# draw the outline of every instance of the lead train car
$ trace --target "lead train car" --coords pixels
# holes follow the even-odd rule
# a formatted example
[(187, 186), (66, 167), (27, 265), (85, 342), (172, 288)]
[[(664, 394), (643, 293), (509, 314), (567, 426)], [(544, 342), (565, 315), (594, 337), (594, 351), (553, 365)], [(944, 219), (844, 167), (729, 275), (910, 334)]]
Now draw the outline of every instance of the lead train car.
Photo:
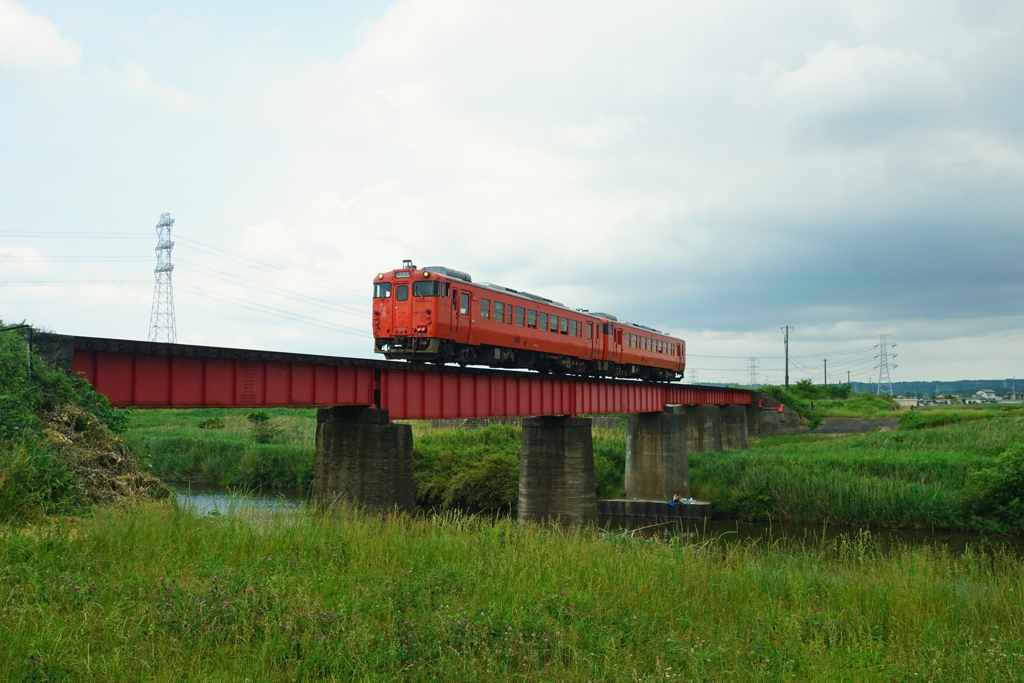
[(421, 270), (406, 260), (404, 268), (379, 274), (374, 282), (373, 321), (375, 351), (390, 359), (529, 369), (543, 372), (635, 378), (668, 382), (682, 377), (685, 369), (685, 342), (644, 326), (619, 321), (612, 315), (571, 309), (549, 299), (487, 283), (473, 283), (469, 274), (443, 267), (428, 267)]

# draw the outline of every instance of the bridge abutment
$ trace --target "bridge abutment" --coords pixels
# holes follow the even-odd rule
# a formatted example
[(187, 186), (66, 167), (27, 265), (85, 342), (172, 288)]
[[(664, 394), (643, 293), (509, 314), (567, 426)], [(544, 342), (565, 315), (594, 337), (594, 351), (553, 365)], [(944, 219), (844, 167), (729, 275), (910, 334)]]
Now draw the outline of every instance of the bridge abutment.
[(518, 518), (520, 523), (552, 521), (564, 524), (589, 524), (597, 521), (597, 502), (593, 455), (592, 420), (588, 418), (568, 417), (533, 417), (523, 419), (520, 467)]
[(687, 420), (684, 414), (662, 412), (658, 413), (633, 413), (628, 416), (625, 473), (626, 498), (645, 500), (671, 500), (676, 490), (684, 497), (690, 497), (687, 451)]
[(390, 424), (388, 411), (370, 408), (342, 406), (318, 409), (313, 487), (314, 498), (325, 503), (341, 500), (378, 511), (398, 509), (412, 512), (415, 508), (415, 492), (413, 474), (412, 434), (411, 426)]

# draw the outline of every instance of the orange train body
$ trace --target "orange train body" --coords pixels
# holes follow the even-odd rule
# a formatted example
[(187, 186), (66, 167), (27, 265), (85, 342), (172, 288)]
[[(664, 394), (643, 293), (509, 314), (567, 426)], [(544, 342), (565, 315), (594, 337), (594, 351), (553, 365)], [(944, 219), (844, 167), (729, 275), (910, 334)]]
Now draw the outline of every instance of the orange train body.
[(635, 378), (668, 382), (683, 377), (686, 357), (685, 341), (643, 326), (618, 320), (612, 315), (572, 309), (546, 298), (487, 283), (473, 283), (467, 274), (440, 266), (418, 269), (408, 261), (403, 268), (380, 274), (374, 281), (373, 324), (376, 351), (389, 359), (527, 369), (553, 373)]

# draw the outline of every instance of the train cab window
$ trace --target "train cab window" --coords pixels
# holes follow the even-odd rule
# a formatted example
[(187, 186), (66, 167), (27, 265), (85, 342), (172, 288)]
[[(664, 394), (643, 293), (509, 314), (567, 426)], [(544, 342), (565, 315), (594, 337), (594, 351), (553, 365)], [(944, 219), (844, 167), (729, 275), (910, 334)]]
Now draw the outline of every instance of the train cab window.
[(532, 328), (537, 328), (537, 312), (534, 310), (529, 310), (527, 313), (527, 327)]
[(408, 286), (403, 284), (404, 285), (398, 285), (395, 290), (396, 300), (400, 301), (404, 301), (408, 300), (409, 296), (409, 290)]
[(550, 331), (556, 333), (558, 330), (559, 320), (558, 316), (552, 315), (550, 318)]
[(587, 326), (587, 339), (590, 340), (593, 338), (593, 323), (588, 321)]
[(481, 318), (487, 321), (490, 317), (490, 300), (485, 298), (481, 299), (481, 305), (480, 309), (481, 313)]
[(465, 315), (469, 313), (470, 300), (470, 296), (468, 292), (462, 292), (460, 300), (460, 314)]
[(547, 331), (548, 321), (548, 314), (541, 312), (539, 315), (539, 329)]
[(560, 323), (560, 333), (566, 335), (568, 334), (568, 319), (562, 316)]
[(522, 307), (515, 307), (515, 324), (518, 326), (523, 326), (525, 321), (525, 309)]
[(420, 281), (413, 284), (413, 296), (417, 297), (438, 296), (440, 295), (440, 282), (436, 281)]
[(504, 303), (495, 300), (494, 305), (494, 315), (493, 320), (498, 323), (504, 323)]
[(391, 294), (391, 283), (375, 283), (374, 288), (374, 298), (390, 298)]
[(577, 321), (571, 319), (569, 327), (569, 334), (574, 337), (577, 336), (576, 331), (577, 333)]

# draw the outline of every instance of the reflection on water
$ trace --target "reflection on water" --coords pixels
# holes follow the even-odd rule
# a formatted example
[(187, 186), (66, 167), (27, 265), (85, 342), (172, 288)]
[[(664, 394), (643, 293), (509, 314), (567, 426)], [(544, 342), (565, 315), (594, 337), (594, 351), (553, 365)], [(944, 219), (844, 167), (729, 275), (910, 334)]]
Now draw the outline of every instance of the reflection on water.
[[(717, 537), (726, 542), (756, 540), (785, 543), (834, 539), (839, 536), (857, 534), (859, 528), (830, 525), (791, 523), (786, 522), (758, 523), (718, 520), (708, 522), (678, 519), (668, 523), (640, 518), (603, 515), (598, 518), (600, 528), (646, 537), (683, 534), (695, 537)], [(233, 489), (224, 486), (197, 484), (172, 484), (179, 503), (192, 508), (199, 514), (227, 514), (231, 509), (250, 508), (258, 510), (275, 510), (301, 507), (308, 499), (308, 492), (300, 489)], [(992, 546), (1015, 550), (1024, 555), (1024, 538), (999, 536), (988, 537), (971, 532), (870, 528), (871, 537), (885, 545), (944, 545), (954, 552), (962, 552), (969, 547)]]

